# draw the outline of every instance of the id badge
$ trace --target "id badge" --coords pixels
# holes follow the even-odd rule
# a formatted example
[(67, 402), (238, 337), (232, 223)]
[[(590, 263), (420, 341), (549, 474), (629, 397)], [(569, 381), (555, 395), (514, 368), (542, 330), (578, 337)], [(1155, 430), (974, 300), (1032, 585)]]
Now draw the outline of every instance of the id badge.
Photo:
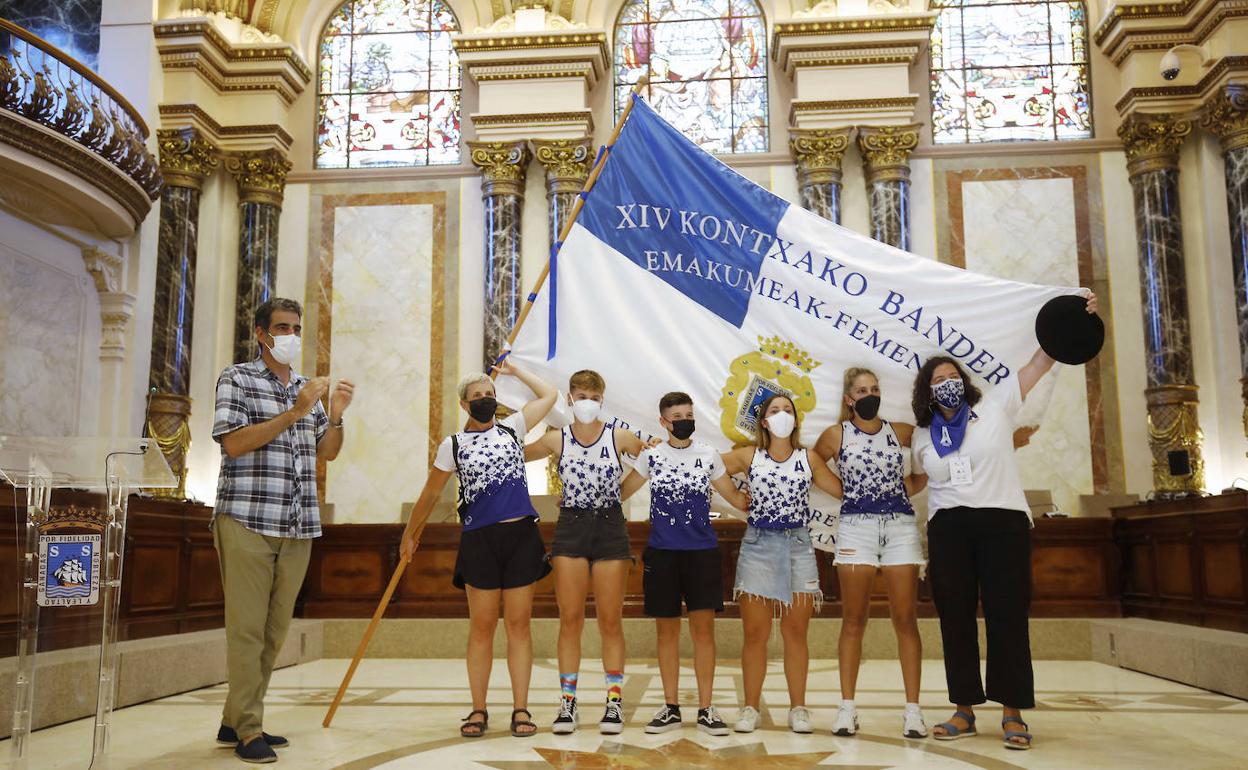
[(970, 485), (972, 482), (972, 469), (970, 459), (964, 456), (959, 455), (951, 458), (949, 465), (951, 485), (956, 486)]

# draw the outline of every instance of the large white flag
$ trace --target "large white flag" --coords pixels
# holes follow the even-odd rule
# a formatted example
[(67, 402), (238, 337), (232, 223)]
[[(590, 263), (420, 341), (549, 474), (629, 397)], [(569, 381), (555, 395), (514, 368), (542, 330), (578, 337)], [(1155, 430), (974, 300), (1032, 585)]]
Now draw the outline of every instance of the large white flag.
[[(875, 370), (881, 382), (884, 418), (913, 422), (909, 405), (915, 374), (926, 357), (942, 353), (958, 359), (986, 388), (1012, 382), (1036, 350), (1035, 316), (1045, 301), (1078, 289), (1036, 285), (989, 277), (909, 254), (837, 225), (780, 198), (733, 171), (667, 125), (640, 97), (634, 106), (565, 243), (561, 247), (511, 350), (511, 360), (564, 388), (569, 374), (584, 367), (599, 371), (607, 380), (606, 410), (631, 426), (660, 435), (657, 402), (666, 391), (686, 391), (694, 398), (698, 438), (721, 448), (752, 440), (755, 420), (752, 408), (774, 392), (790, 393), (801, 415), (807, 444), (838, 418), (844, 369), (859, 365)], [(513, 406), (531, 395), (511, 377), (499, 380), (500, 400)]]

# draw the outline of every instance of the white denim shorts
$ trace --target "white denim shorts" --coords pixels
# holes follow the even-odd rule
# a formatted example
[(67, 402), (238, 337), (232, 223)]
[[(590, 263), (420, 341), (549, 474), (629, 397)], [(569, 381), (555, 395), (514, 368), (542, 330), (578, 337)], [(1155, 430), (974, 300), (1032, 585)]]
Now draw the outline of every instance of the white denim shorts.
[(908, 565), (912, 564), (921, 566), (925, 564), (916, 518), (913, 514), (892, 513), (888, 514), (857, 514), (840, 517), (836, 538), (835, 565), (865, 565), (874, 567)]

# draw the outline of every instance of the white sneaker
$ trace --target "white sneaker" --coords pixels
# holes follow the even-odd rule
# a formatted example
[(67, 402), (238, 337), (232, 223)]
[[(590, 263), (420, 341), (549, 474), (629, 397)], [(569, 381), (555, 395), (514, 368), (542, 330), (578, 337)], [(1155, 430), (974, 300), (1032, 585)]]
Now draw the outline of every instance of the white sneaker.
[(906, 710), (903, 714), (903, 737), (912, 739), (925, 738), (929, 734), (921, 711), (917, 711)]
[(788, 723), (791, 730), (795, 733), (805, 734), (812, 733), (813, 729), (810, 722), (810, 714), (808, 709), (803, 706), (798, 706), (790, 709), (788, 717)]
[(839, 707), (833, 730), (833, 735), (844, 737), (849, 737), (855, 735), (859, 728), (857, 711), (853, 708)]
[(759, 712), (754, 707), (746, 706), (739, 713), (738, 719), (734, 726), (735, 731), (741, 733), (752, 733), (757, 729), (760, 718)]

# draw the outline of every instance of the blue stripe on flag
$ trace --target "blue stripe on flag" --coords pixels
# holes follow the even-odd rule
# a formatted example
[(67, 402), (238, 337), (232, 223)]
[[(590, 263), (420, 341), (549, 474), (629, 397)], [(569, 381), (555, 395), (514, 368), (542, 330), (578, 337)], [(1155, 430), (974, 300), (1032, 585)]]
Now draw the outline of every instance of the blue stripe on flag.
[(764, 260), (773, 245), (778, 224), (790, 204), (744, 178), (697, 146), (657, 115), (644, 99), (636, 99), (628, 118), (577, 221), (607, 245), (702, 306), (739, 328), (743, 322)]

